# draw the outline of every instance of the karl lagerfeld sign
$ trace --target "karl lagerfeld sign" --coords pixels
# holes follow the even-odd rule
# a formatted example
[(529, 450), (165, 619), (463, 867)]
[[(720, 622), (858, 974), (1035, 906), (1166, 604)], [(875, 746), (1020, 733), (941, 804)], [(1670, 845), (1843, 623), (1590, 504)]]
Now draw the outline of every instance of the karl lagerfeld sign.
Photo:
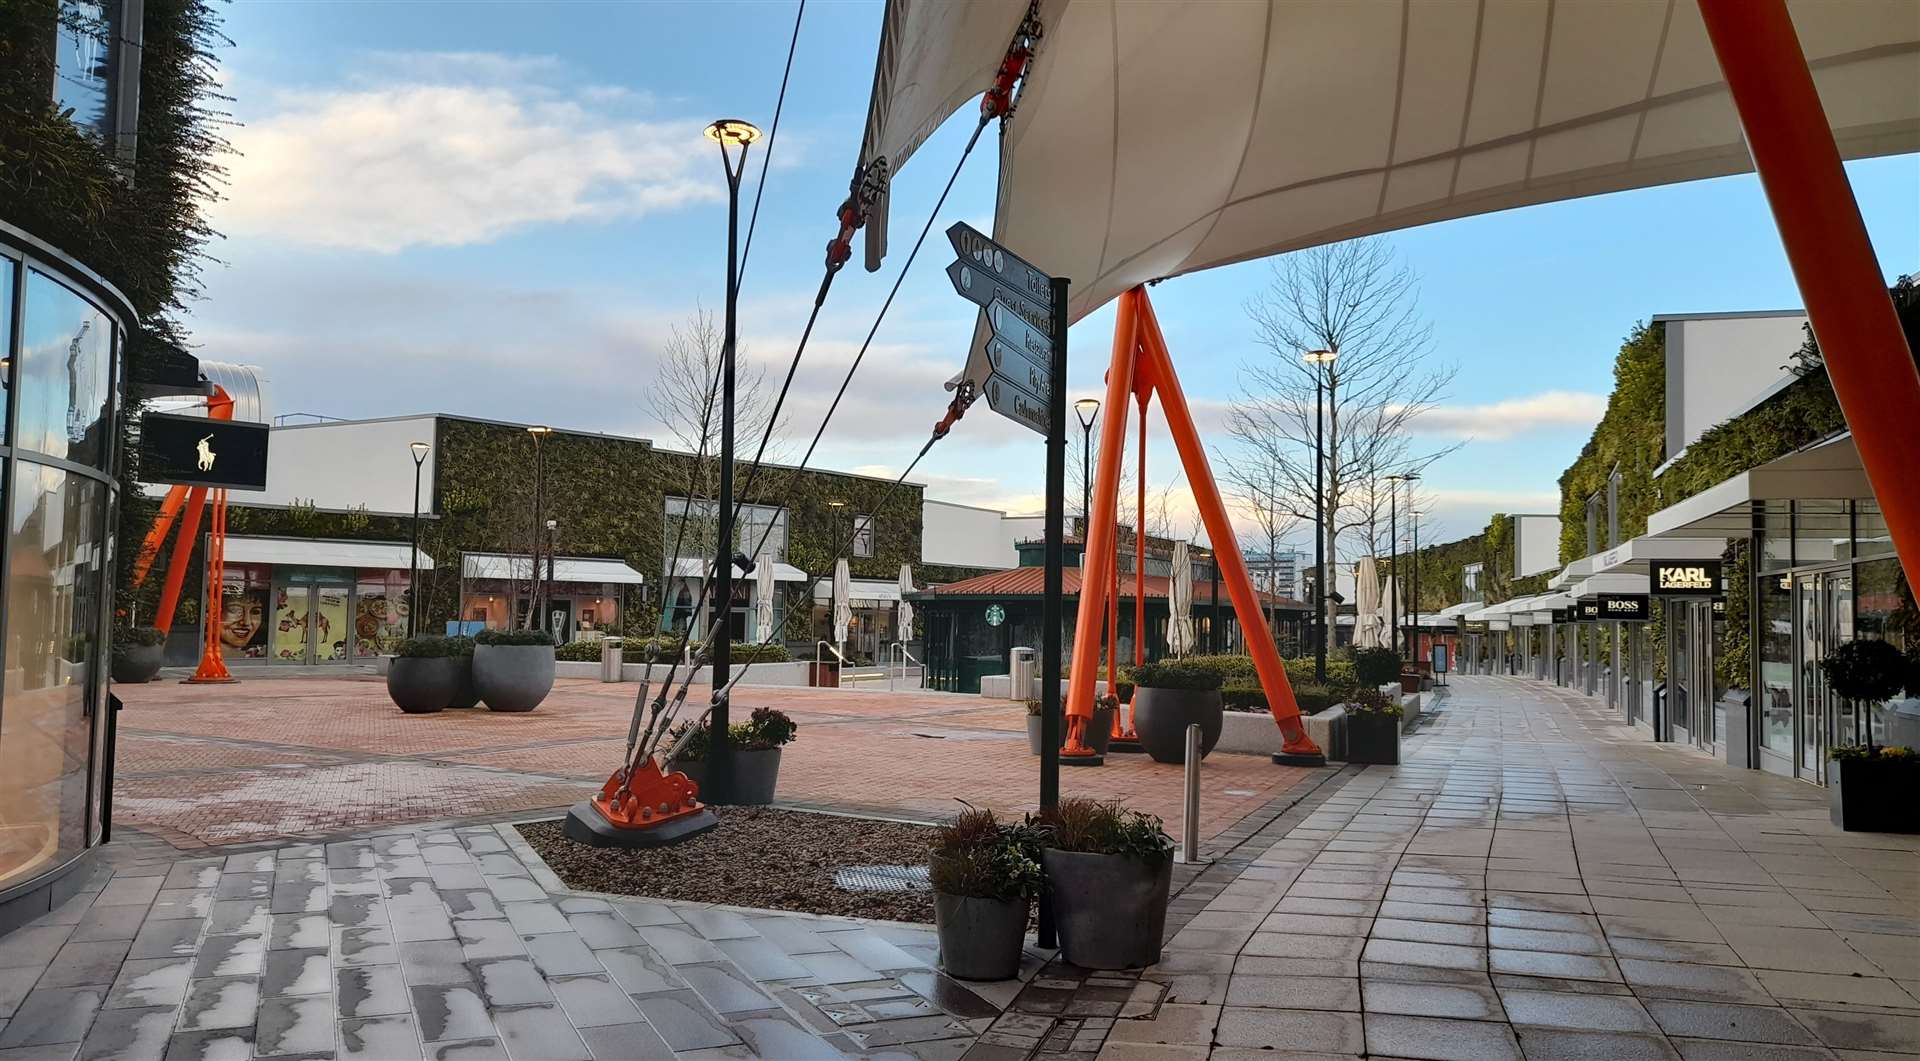
[(1688, 560), (1684, 561), (1652, 561), (1650, 572), (1651, 591), (1655, 596), (1676, 597), (1712, 597), (1722, 594), (1724, 587), (1721, 562), (1717, 560)]
[(1600, 617), (1605, 620), (1614, 621), (1648, 621), (1651, 616), (1650, 601), (1648, 596), (1643, 594), (1603, 594), (1599, 597)]
[(141, 418), (140, 479), (146, 483), (226, 488), (242, 490), (265, 490), (269, 428), (267, 424), (148, 412)]

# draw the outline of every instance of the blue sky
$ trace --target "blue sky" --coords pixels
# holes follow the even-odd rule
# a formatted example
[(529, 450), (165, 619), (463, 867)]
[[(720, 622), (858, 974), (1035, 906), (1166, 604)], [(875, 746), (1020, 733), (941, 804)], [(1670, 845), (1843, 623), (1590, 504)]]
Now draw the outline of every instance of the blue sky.
[[(793, 3), (437, 3), (238, 0), (227, 11), (223, 73), (238, 121), (232, 186), (214, 221), (227, 236), (191, 322), (204, 357), (264, 365), (274, 382), (274, 410), (354, 417), (438, 411), (660, 437), (646, 399), (662, 339), (698, 305), (718, 309), (724, 280), (724, 186), (715, 149), (697, 131), (721, 115), (769, 124), (795, 10)], [(1421, 305), (1434, 326), (1434, 357), (1459, 363), (1459, 378), (1423, 441), (1457, 441), (1468, 423), (1492, 424), (1428, 474), (1438, 540), (1479, 530), (1489, 512), (1551, 509), (1558, 475), (1585, 442), (1608, 389), (1614, 351), (1633, 323), (1658, 313), (1795, 307), (1799, 301), (1755, 178), (1736, 177), (1519, 210), (1410, 230), (1388, 238), (1421, 277)], [(813, 293), (864, 120), (881, 5), (852, 1), (809, 5), (742, 297), (743, 354), (782, 373)], [(829, 467), (897, 472), (946, 405), (940, 383), (958, 368), (973, 316), (940, 273), (950, 256), (937, 234), (908, 278), (815, 462)], [(789, 434), (809, 438), (971, 127), (964, 115), (923, 147), (895, 185), (894, 255), (878, 275), (850, 267), (839, 279), (796, 385)], [(1191, 400), (1204, 412), (1234, 398), (1236, 366), (1256, 349), (1242, 306), (1269, 278), (1258, 261), (1165, 282), (1153, 294)], [(1038, 437), (980, 408), (915, 473), (933, 497), (1033, 511), (1041, 489)], [(1853, 163), (1848, 169), (1887, 274), (1920, 270), (1920, 157)], [(990, 225), (995, 172), (989, 138), (971, 160), (939, 221)], [(1097, 391), (1112, 324), (1106, 310), (1074, 327), (1070, 392)], [(1168, 483), (1172, 450), (1161, 444), (1150, 483)]]

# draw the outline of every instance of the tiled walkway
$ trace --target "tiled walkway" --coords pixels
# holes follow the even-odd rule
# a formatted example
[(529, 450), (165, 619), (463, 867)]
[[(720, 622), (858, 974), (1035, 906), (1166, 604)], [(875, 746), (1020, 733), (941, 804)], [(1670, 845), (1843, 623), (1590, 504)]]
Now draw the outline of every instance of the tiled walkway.
[[(1097, 1057), (1105, 1061), (1266, 1058), (1283, 1051), (1352, 1056), (1472, 1059), (1857, 1059), (1920, 1055), (1920, 838), (1839, 832), (1828, 824), (1824, 792), (1796, 782), (1727, 767), (1688, 750), (1650, 744), (1615, 724), (1601, 703), (1517, 678), (1458, 678), (1441, 708), (1407, 745), (1401, 768), (1370, 768), (1316, 807), (1220, 891), (1171, 940), (1163, 961), (1143, 977), (1169, 986), (1165, 1004), (1147, 1019), (1116, 1021)], [(1002, 1023), (984, 1041), (1017, 1058), (1035, 1044)]]

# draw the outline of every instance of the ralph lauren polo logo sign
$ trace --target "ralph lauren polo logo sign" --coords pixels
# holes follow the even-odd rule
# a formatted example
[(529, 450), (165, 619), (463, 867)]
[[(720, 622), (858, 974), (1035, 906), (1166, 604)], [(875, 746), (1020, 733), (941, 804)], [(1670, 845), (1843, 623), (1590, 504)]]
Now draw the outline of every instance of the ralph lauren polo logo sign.
[(1720, 561), (1655, 561), (1651, 566), (1652, 593), (1663, 596), (1708, 597), (1722, 593), (1722, 569)]
[(206, 417), (148, 412), (141, 418), (141, 478), (148, 483), (226, 488), (234, 490), (264, 490), (266, 485), (269, 426), (262, 423), (210, 419)]

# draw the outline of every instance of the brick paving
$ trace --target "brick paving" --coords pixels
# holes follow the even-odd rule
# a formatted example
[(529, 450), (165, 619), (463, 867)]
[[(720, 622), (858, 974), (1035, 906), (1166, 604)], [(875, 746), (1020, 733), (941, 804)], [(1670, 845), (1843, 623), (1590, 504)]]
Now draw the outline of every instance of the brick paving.
[(1368, 767), (1343, 785), (1325, 783), (1271, 823), (1240, 826), (1207, 849), (1221, 861), (1194, 877), (1172, 907), (1164, 960), (1139, 975), (1165, 992), (1152, 1012), (1096, 1030), (1071, 1020), (1037, 978), (967, 1054), (968, 1061), (1069, 1058), (1105, 1061), (1250, 1061), (1279, 1053), (1443, 1059), (1858, 1059), (1920, 1056), (1920, 837), (1839, 832), (1828, 823), (1825, 792), (1798, 782), (1726, 766), (1687, 748), (1646, 743), (1597, 700), (1522, 678), (1459, 677), (1392, 768)]
[[(306, 677), (255, 680), (227, 686), (190, 686), (166, 681), (122, 688), (115, 822), (156, 833), (179, 847), (329, 838), (398, 824), (507, 818), (557, 810), (582, 797), (619, 764), (636, 685), (562, 679), (542, 707), (528, 714), (498, 714), (480, 710), (406, 716), (392, 705), (378, 680)], [(742, 687), (735, 696), (737, 717), (762, 704), (780, 707), (800, 723), (799, 737), (783, 754), (779, 798), (785, 804), (929, 819), (950, 814), (961, 798), (1014, 816), (1036, 807), (1038, 759), (1029, 754), (1021, 705), (949, 694)], [(1215, 754), (1203, 770), (1202, 837), (1211, 838), (1317, 772), (1273, 766), (1264, 757)], [(1124, 800), (1163, 818), (1177, 835), (1182, 804), (1180, 767), (1153, 763), (1144, 756), (1112, 756), (1105, 767), (1063, 771), (1063, 793)], [(689, 703), (705, 702), (706, 690), (695, 686)]]

